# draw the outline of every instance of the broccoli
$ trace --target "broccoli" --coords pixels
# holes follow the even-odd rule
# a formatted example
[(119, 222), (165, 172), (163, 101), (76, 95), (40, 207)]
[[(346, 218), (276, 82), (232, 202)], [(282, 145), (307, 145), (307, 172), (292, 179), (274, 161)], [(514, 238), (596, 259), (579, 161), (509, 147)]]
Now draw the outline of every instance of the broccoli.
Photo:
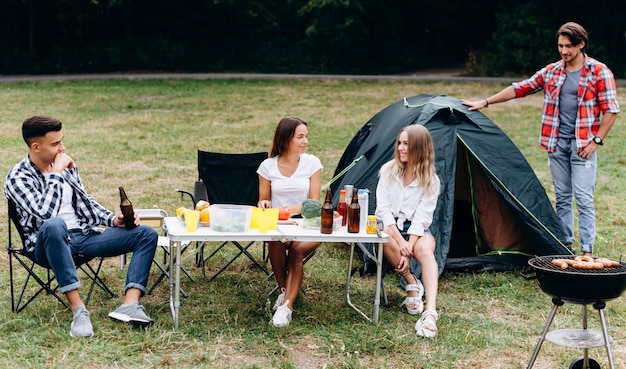
[(313, 218), (320, 217), (321, 215), (321, 205), (320, 201), (315, 200), (311, 199), (308, 199), (302, 202), (301, 212), (301, 215), (305, 218)]

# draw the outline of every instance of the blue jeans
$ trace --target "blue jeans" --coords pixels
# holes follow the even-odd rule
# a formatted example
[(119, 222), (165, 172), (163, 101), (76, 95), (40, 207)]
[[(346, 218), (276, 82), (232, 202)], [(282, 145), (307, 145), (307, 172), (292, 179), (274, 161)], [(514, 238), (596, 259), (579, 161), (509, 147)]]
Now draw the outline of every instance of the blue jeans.
[(158, 233), (152, 227), (143, 225), (130, 230), (120, 227), (114, 227), (108, 228), (101, 232), (92, 231), (85, 235), (79, 230), (68, 230), (64, 221), (60, 218), (53, 217), (44, 222), (39, 231), (33, 258), (38, 264), (52, 269), (57, 279), (60, 292), (65, 293), (76, 289), (80, 287), (73, 256), (80, 254), (88, 258), (97, 257), (112, 257), (132, 252), (133, 254), (129, 264), (126, 279), (125, 292), (130, 288), (136, 288), (145, 294), (150, 269), (157, 245)]
[(575, 241), (574, 234), (574, 214), (572, 202), (575, 198), (579, 216), (579, 233), (582, 252), (593, 252), (594, 243), (596, 234), (596, 224), (594, 202), (594, 192), (597, 164), (597, 157), (595, 152), (588, 160), (580, 157), (577, 152), (575, 139), (558, 139), (556, 152), (547, 154), (556, 197), (556, 212), (566, 237), (566, 242), (571, 244)]

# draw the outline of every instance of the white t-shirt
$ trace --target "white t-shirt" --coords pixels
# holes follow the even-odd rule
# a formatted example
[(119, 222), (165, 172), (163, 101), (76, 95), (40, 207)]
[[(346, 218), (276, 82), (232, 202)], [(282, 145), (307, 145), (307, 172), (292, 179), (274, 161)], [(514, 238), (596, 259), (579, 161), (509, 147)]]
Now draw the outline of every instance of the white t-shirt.
[[(63, 184), (61, 204), (58, 212), (57, 216), (63, 219), (66, 223), (67, 229), (75, 229), (80, 228), (79, 222), (72, 204), (72, 199), (74, 191), (70, 185), (64, 180)], [(45, 174), (49, 176), (49, 172)]]
[(300, 160), (297, 168), (290, 178), (282, 175), (278, 168), (278, 156), (269, 158), (263, 161), (256, 172), (262, 177), (269, 181), (271, 186), (271, 199), (272, 207), (277, 208), (286, 205), (292, 205), (301, 203), (308, 198), (310, 187), (310, 177), (319, 170), (323, 168), (320, 160), (314, 155), (304, 153), (300, 155)]

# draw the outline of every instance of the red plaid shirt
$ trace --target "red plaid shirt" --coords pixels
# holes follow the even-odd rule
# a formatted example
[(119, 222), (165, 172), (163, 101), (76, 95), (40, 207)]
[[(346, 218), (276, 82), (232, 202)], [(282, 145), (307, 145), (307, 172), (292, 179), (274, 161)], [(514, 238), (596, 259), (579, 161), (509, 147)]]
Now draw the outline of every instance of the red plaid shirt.
[[(597, 132), (600, 125), (600, 113), (619, 113), (615, 81), (612, 73), (606, 65), (586, 55), (578, 87), (578, 111), (575, 126), (576, 145), (579, 150), (585, 147), (592, 139)], [(539, 143), (541, 147), (550, 152), (555, 152), (558, 137), (559, 117), (559, 100), (561, 89), (566, 78), (566, 71), (564, 61), (560, 61), (550, 64), (535, 73), (531, 78), (517, 83), (512, 83), (517, 98), (526, 96), (542, 90), (544, 91), (544, 99), (541, 132)]]

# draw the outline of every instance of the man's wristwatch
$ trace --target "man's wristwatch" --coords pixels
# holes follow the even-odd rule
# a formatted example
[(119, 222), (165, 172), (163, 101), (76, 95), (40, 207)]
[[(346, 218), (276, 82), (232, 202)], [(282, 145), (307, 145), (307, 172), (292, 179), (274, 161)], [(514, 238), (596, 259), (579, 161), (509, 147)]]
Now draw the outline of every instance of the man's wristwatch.
[(603, 141), (602, 138), (598, 137), (599, 136), (594, 136), (592, 139), (594, 143), (596, 143), (598, 145), (603, 145)]

